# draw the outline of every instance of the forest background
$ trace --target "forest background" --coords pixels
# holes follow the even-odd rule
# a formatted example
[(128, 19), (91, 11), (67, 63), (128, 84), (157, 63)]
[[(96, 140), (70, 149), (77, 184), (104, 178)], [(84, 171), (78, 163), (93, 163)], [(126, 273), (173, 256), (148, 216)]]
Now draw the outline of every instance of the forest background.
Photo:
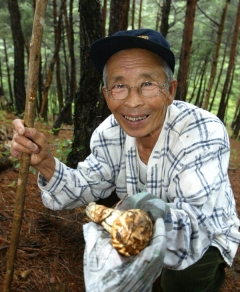
[[(230, 135), (231, 151), (229, 174), (237, 205), (238, 212), (240, 212), (240, 150), (238, 138), (240, 125), (240, 99), (238, 82), (240, 71), (238, 59), (239, 49), (240, 1), (236, 0), (104, 0), (48, 0), (40, 62), (35, 125), (45, 133), (55, 156), (73, 167), (90, 153), (89, 140), (94, 129), (109, 113), (101, 93), (101, 77), (94, 68), (89, 57), (89, 47), (92, 42), (102, 37), (110, 35), (119, 30), (128, 29), (151, 28), (161, 32), (168, 40), (176, 57), (175, 76), (180, 83), (175, 99), (187, 101), (212, 112), (220, 118), (226, 125)], [(51, 211), (42, 206), (36, 179), (36, 173), (31, 169), (27, 186), (27, 196), (13, 284), (13, 291), (51, 291), (84, 292), (83, 263), (84, 240), (82, 226), (86, 221), (85, 211), (82, 207), (72, 210)], [(36, 0), (0, 0), (0, 139), (2, 133), (11, 134), (11, 120), (17, 116), (24, 117), (28, 71), (29, 49)], [(17, 171), (16, 166), (0, 172), (0, 291), (4, 281), (6, 263), (11, 231), (16, 191)], [(240, 252), (238, 252), (232, 267), (227, 270), (227, 280), (221, 292), (240, 291)], [(0, 148), (2, 156), (6, 153), (5, 148)], [(159, 286), (156, 291), (161, 292)]]
[[(101, 93), (101, 77), (94, 68), (89, 57), (89, 47), (96, 39), (113, 34), (117, 31), (127, 29), (150, 28), (159, 31), (167, 38), (176, 57), (176, 65), (175, 76), (179, 82), (178, 90), (175, 98), (186, 101), (213, 112), (232, 130), (231, 135), (236, 138), (239, 132), (240, 124), (240, 88), (238, 84), (240, 72), (240, 65), (237, 60), (239, 53), (238, 43), (239, 37), (240, 11), (240, 5), (238, 0), (192, 0), (188, 1), (172, 0), (106, 0), (102, 1), (90, 0), (49, 0), (46, 14), (41, 56), (36, 113), (36, 117), (47, 123), (52, 122), (52, 131), (57, 134), (62, 123), (74, 124), (74, 132), (73, 139), (67, 160), (68, 165), (75, 167), (79, 161), (85, 158), (90, 153), (89, 144), (91, 134), (96, 126), (110, 114)], [(0, 0), (0, 92), (1, 100), (0, 105), (2, 110), (12, 111), (22, 118), (25, 107), (29, 51), (35, 4), (35, 0)]]

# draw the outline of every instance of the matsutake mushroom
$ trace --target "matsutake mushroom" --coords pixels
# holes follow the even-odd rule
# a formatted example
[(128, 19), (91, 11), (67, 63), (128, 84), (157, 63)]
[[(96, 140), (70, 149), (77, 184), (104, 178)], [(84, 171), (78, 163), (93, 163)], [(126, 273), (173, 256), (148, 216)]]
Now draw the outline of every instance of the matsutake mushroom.
[(86, 213), (89, 218), (93, 221), (102, 225), (111, 235), (111, 242), (113, 247), (120, 253), (126, 256), (136, 255), (148, 245), (152, 237), (153, 230), (153, 226), (152, 222), (150, 218), (144, 210), (138, 209), (130, 209), (125, 211), (121, 211), (91, 202), (86, 209)]

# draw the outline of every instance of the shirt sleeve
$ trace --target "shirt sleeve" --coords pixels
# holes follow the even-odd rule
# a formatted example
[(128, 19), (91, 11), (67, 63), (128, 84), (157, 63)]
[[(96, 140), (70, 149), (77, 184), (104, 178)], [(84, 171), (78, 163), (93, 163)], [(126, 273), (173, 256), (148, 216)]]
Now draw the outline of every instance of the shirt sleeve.
[(48, 183), (39, 173), (38, 180), (38, 184), (42, 192), (42, 200), (45, 206), (53, 210), (72, 209), (82, 205), (86, 205), (90, 202), (95, 201), (101, 198), (106, 198), (112, 193), (115, 188), (114, 176), (115, 174), (106, 160), (103, 152), (98, 149), (98, 153), (92, 154), (84, 161), (79, 163), (77, 169), (73, 169), (68, 167), (55, 158), (56, 164), (55, 171), (50, 181)]

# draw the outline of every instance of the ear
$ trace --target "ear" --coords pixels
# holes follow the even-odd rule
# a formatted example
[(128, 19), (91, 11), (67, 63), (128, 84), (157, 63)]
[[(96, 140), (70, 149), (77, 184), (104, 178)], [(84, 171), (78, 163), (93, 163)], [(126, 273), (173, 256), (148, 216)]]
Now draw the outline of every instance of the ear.
[(103, 86), (102, 88), (102, 92), (106, 101), (107, 101), (108, 97), (108, 94), (106, 86)]
[(170, 82), (169, 87), (169, 95), (168, 99), (169, 101), (169, 105), (172, 104), (173, 101), (176, 93), (178, 82), (176, 79), (174, 79)]
[(102, 87), (102, 92), (103, 94), (108, 107), (110, 110), (109, 105), (110, 99), (108, 95), (109, 94), (107, 90), (107, 87), (105, 86)]

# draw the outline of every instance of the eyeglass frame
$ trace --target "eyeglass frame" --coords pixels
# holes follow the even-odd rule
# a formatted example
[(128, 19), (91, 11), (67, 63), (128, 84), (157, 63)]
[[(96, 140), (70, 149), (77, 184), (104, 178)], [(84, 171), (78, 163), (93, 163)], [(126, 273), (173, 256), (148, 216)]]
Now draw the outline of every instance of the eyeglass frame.
[[(164, 83), (162, 83), (159, 81), (154, 80), (150, 81), (147, 80), (143, 82), (137, 86), (130, 86), (127, 84), (121, 84), (121, 83), (111, 86), (109, 90), (108, 88), (110, 87), (105, 87), (104, 89), (106, 92), (110, 92), (109, 97), (114, 100), (125, 100), (129, 95), (131, 91), (131, 89), (136, 88), (137, 88), (137, 90), (140, 94), (142, 96), (146, 98), (152, 98), (158, 96), (159, 96), (162, 91), (163, 88), (166, 88), (166, 86), (168, 83), (168, 81), (167, 81)], [(146, 82), (154, 82), (152, 81), (157, 82), (159, 89), (159, 93), (156, 95), (150, 97), (146, 97), (142, 92), (141, 87), (142, 84)], [(113, 98), (113, 97), (111, 92), (114, 86), (116, 86), (117, 85), (125, 85), (127, 87), (128, 91), (127, 97), (119, 99)]]

